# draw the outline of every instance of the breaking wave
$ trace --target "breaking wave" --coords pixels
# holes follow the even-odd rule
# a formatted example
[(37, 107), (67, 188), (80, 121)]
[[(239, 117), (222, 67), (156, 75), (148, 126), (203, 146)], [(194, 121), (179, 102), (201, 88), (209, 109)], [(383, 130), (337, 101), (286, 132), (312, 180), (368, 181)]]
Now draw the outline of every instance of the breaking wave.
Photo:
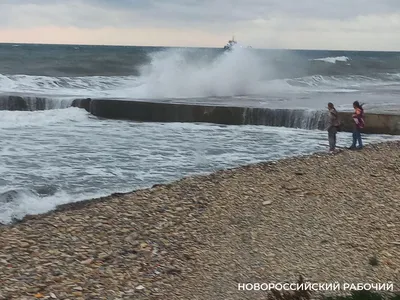
[[(22, 130), (24, 128), (39, 128), (45, 126), (53, 126), (65, 122), (78, 123), (83, 121), (88, 118), (88, 113), (85, 111), (78, 108), (72, 107), (67, 108), (62, 110), (58, 109), (54, 109), (38, 111), (5, 111), (7, 110), (0, 111), (0, 129), (18, 129)], [(0, 150), (4, 151), (8, 147), (4, 147)]]
[[(48, 76), (0, 74), (0, 94), (11, 94), (20, 93), (38, 96), (62, 99), (106, 97), (123, 98), (167, 98), (224, 97), (253, 95), (268, 96), (272, 93), (333, 92), (356, 92), (363, 89), (400, 85), (400, 69), (396, 72), (377, 70), (376, 60), (367, 60), (371, 69), (365, 68), (366, 62), (361, 63), (347, 56), (333, 56), (303, 60), (295, 56), (288, 56), (283, 59), (271, 58), (253, 50), (243, 49), (212, 55), (207, 52), (200, 55), (197, 50), (185, 49), (167, 49), (162, 51), (156, 51), (147, 54), (148, 62), (135, 67), (135, 75), (107, 76)], [(345, 62), (344, 66), (337, 62)]]
[(338, 57), (329, 57), (313, 59), (311, 60), (317, 61), (321, 61), (334, 64), (337, 62), (346, 62), (350, 60), (347, 56), (340, 56)]
[(0, 224), (7, 224), (14, 221), (18, 221), (27, 215), (42, 214), (55, 209), (57, 206), (65, 204), (103, 196), (103, 194), (82, 194), (78, 196), (69, 194), (65, 191), (57, 189), (56, 187), (46, 186), (36, 187), (38, 188), (12, 189), (6, 191), (0, 192)]

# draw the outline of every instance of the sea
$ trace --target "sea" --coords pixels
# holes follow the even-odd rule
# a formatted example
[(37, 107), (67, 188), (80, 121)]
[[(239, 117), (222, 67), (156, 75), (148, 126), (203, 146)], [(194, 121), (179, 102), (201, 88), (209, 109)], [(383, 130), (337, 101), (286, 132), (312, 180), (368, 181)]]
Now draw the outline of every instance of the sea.
[[(72, 101), (78, 98), (95, 98), (160, 101), (173, 99), (179, 102), (266, 107), (273, 109), (303, 109), (313, 112), (325, 110), (328, 102), (333, 102), (338, 110), (351, 110), (353, 101), (357, 100), (365, 104), (366, 112), (380, 112), (395, 113), (400, 111), (400, 52), (386, 52), (239, 49), (232, 51), (208, 48), (189, 48), (17, 44), (0, 44), (0, 223), (7, 224), (30, 214), (39, 214), (52, 210), (58, 205), (108, 195), (115, 192), (126, 192), (176, 180), (194, 174), (205, 174), (218, 170), (246, 164), (323, 151), (327, 150), (327, 135), (325, 131), (307, 128), (292, 128), (244, 125), (240, 126), (223, 126), (214, 124), (164, 123), (146, 123), (98, 118), (79, 108), (71, 107)], [(19, 96), (27, 103), (26, 110), (16, 110), (9, 100), (11, 96)], [(364, 135), (365, 144), (398, 138), (382, 135)], [(351, 141), (351, 133), (338, 133), (338, 145), (347, 146)], [(39, 98), (44, 100), (46, 105), (39, 110), (34, 101)]]

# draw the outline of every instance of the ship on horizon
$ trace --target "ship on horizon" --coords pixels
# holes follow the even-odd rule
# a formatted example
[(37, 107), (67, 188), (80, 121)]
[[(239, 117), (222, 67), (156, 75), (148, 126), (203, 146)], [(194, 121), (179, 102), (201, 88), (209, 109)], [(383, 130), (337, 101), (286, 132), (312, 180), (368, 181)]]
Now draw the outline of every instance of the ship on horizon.
[(226, 50), (230, 51), (231, 50), (238, 48), (245, 48), (249, 49), (253, 47), (249, 46), (246, 47), (239, 44), (237, 44), (239, 43), (235, 40), (234, 35), (231, 40), (230, 39), (226, 45), (225, 45), (223, 49)]

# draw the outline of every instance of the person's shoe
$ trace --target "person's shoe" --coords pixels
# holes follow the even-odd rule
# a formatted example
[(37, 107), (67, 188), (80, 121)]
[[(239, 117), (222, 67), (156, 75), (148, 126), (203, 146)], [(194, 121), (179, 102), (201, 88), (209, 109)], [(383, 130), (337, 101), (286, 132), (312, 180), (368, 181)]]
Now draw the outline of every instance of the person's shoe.
[(357, 150), (359, 150), (363, 149), (363, 146), (360, 146), (356, 147)]
[(351, 150), (355, 150), (356, 148), (356, 147), (352, 145), (353, 146), (351, 146), (346, 149)]

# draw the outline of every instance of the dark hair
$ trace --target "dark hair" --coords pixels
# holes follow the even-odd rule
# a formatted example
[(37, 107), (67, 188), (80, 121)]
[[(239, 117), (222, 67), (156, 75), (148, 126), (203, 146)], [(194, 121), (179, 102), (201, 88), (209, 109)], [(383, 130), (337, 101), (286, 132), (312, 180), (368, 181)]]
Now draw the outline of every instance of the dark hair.
[(354, 106), (358, 108), (363, 109), (363, 105), (365, 104), (360, 104), (358, 101), (354, 101), (353, 103), (353, 107)]
[(329, 102), (328, 104), (328, 108), (329, 107), (335, 108), (334, 107), (333, 103)]

